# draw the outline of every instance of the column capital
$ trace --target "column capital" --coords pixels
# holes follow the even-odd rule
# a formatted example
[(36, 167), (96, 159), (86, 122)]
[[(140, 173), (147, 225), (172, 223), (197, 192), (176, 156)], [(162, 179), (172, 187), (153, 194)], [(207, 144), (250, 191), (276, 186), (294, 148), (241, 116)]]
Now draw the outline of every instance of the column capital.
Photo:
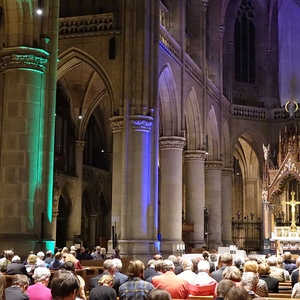
[(183, 152), (184, 156), (185, 162), (205, 161), (206, 157), (207, 156), (205, 151), (203, 150), (187, 150)]
[(233, 168), (223, 168), (222, 171), (222, 176), (231, 176), (233, 173)]
[(160, 150), (171, 149), (179, 149), (183, 150), (184, 147), (186, 143), (186, 138), (177, 136), (164, 136), (159, 138), (159, 142)]
[[(136, 131), (146, 131), (150, 132), (153, 124), (153, 118), (149, 116), (139, 115), (132, 115), (128, 117), (130, 129)], [(123, 131), (124, 125), (124, 117), (122, 116), (115, 116), (110, 118), (110, 124), (112, 128), (113, 132), (113, 133)], [(127, 120), (126, 117), (125, 120)]]
[(10, 69), (16, 69), (25, 68), (30, 69), (37, 70), (41, 72), (45, 72), (48, 61), (49, 53), (42, 49), (39, 49), (27, 47), (9, 47), (1, 50), (0, 55), (0, 71), (3, 72)]
[(76, 140), (75, 143), (76, 150), (82, 150), (83, 152), (85, 145), (85, 141)]
[(205, 170), (222, 170), (223, 164), (223, 162), (221, 161), (205, 161)]

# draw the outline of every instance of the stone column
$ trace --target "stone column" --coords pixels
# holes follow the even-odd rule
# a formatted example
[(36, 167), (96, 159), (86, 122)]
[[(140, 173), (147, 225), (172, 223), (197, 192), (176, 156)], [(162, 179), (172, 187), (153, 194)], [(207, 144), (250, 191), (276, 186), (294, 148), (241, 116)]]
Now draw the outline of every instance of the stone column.
[(89, 241), (90, 245), (89, 246), (91, 250), (96, 244), (98, 244), (98, 239), (96, 242), (96, 228), (97, 214), (91, 214), (89, 217)]
[(82, 201), (82, 181), (83, 159), (83, 154), (85, 143), (86, 142), (77, 140), (75, 143), (75, 158), (76, 172), (77, 180), (74, 184), (74, 198), (72, 198), (72, 204), (70, 208), (70, 211), (68, 219), (67, 240), (67, 246), (74, 245), (75, 236), (81, 236), (81, 223)]
[[(153, 118), (145, 115), (130, 115), (127, 117), (114, 117), (110, 119), (113, 130), (113, 170), (112, 199), (112, 224), (118, 237), (118, 246), (122, 252), (133, 255), (137, 255), (146, 259), (151, 255), (159, 251), (157, 240), (157, 219), (155, 199), (151, 196), (151, 184), (152, 154), (153, 148), (151, 142), (151, 133), (153, 122)], [(109, 248), (112, 248), (112, 239), (109, 242)]]
[(233, 188), (232, 183), (233, 169), (229, 168), (223, 168), (222, 171), (221, 184), (222, 182), (221, 189), (222, 212), (222, 239), (224, 246), (228, 246), (232, 244), (232, 190)]
[(8, 47), (1, 50), (0, 55), (1, 88), (2, 92), (0, 96), (1, 129), (0, 134), (0, 163), (1, 167), (0, 182), (0, 249), (13, 248), (18, 250), (18, 254), (25, 255), (31, 250), (42, 247), (35, 243), (51, 239), (51, 230), (49, 225), (52, 221), (52, 198), (48, 198), (49, 187), (44, 180), (43, 173), (52, 173), (52, 168), (46, 158), (48, 152), (53, 150), (46, 147), (45, 138), (45, 122), (44, 115), (47, 110), (45, 103), (45, 73), (48, 60), (48, 53), (44, 50), (25, 47)]
[(182, 166), (183, 162), (182, 153), (186, 138), (174, 136), (168, 136), (159, 138), (160, 150), (160, 216), (159, 216), (162, 245), (161, 247), (162, 253), (176, 253), (176, 245), (182, 242), (182, 175)]
[(222, 232), (222, 215), (224, 212), (222, 211), (221, 192), (221, 183), (222, 161), (205, 161), (205, 189), (206, 205), (208, 213), (209, 221), (209, 231), (211, 231), (211, 235), (209, 237), (209, 242), (208, 249), (218, 249), (218, 247), (223, 245), (221, 236)]
[(194, 243), (194, 248), (200, 248), (206, 245), (204, 238), (204, 217), (205, 195), (204, 163), (206, 156), (205, 151), (197, 150), (188, 150), (184, 152), (185, 164), (184, 162), (185, 177), (184, 175), (185, 180), (184, 185), (185, 185), (186, 203), (186, 221), (194, 223), (194, 241), (189, 241)]

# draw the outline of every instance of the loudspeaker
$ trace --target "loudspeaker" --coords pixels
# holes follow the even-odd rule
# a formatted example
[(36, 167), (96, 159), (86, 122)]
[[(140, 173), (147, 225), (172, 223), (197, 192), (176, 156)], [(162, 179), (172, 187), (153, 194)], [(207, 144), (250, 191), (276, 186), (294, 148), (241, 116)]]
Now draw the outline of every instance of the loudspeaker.
[(109, 59), (115, 59), (115, 36), (114, 36), (110, 38), (109, 41)]

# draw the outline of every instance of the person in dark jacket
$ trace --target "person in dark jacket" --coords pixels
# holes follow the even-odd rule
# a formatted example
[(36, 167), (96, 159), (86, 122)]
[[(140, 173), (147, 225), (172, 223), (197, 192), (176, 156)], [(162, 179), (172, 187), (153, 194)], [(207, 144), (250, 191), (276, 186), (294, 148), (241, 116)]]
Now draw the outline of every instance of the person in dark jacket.
[(19, 256), (15, 255), (12, 259), (11, 262), (12, 263), (7, 266), (6, 274), (8, 275), (23, 274), (27, 276), (28, 275), (26, 269), (25, 265), (21, 264), (21, 258)]
[(277, 293), (279, 292), (279, 283), (278, 279), (274, 278), (269, 276), (270, 272), (270, 267), (265, 263), (260, 263), (259, 266), (258, 273), (259, 271), (259, 279), (261, 279), (265, 281), (267, 285), (268, 289), (268, 292)]

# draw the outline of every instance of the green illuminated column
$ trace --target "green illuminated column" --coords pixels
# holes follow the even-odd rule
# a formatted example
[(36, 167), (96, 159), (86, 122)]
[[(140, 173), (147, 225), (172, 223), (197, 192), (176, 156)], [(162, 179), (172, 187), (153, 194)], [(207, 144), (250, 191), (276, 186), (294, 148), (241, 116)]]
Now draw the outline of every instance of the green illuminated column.
[(160, 214), (159, 218), (160, 224), (160, 230), (162, 241), (162, 253), (175, 254), (177, 250), (177, 245), (182, 243), (182, 173), (183, 158), (182, 154), (186, 138), (175, 136), (168, 136), (159, 138), (160, 152), (160, 175)]
[(38, 242), (51, 239), (50, 220), (47, 216), (50, 203), (52, 217), (52, 200), (47, 197), (48, 186), (43, 179), (43, 173), (52, 171), (45, 160), (46, 154), (52, 150), (45, 147), (45, 123), (44, 118), (46, 109), (45, 102), (45, 72), (48, 59), (48, 53), (42, 50), (26, 47), (3, 48), (0, 54), (0, 64), (2, 92), (0, 98), (1, 107), (0, 144), (1, 167), (0, 188), (0, 201), (1, 205), (0, 214), (0, 249), (11, 248), (17, 249), (19, 255), (28, 254), (28, 251), (42, 247)]

